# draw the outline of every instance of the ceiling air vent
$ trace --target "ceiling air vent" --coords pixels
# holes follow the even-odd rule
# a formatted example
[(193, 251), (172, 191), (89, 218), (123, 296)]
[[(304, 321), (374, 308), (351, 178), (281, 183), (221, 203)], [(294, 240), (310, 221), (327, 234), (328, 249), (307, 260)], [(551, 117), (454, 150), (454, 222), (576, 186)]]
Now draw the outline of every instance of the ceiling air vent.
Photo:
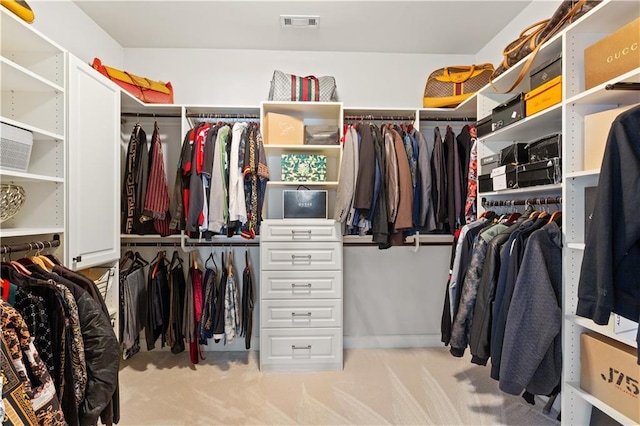
[(282, 28), (310, 28), (314, 29), (318, 28), (319, 24), (319, 16), (313, 16), (291, 15), (280, 15), (280, 22)]

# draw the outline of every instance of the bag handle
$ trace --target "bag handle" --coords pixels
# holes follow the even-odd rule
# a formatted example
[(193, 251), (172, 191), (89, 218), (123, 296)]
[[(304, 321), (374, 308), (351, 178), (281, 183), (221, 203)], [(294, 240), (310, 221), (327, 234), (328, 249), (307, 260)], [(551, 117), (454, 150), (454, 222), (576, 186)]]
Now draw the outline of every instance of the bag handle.
[(312, 75), (311, 75), (303, 77), (306, 79), (311, 79), (314, 83), (315, 89), (314, 100), (316, 101), (320, 101), (320, 89), (319, 80), (316, 76)]
[(470, 79), (475, 71), (475, 64), (470, 66), (455, 66), (447, 67), (443, 68), (443, 77), (445, 77), (452, 81), (455, 79), (449, 74), (449, 69), (460, 69), (469, 68), (469, 71), (466, 73), (457, 73), (462, 75), (456, 77), (455, 82), (461, 83)]
[(568, 19), (572, 19), (579, 9), (586, 4), (586, 0), (579, 0), (572, 8), (554, 27), (542, 40), (539, 40), (537, 44), (529, 56), (523, 67), (514, 82), (508, 90), (504, 91), (498, 90), (491, 79), (490, 83), (493, 89), (498, 93), (506, 93), (510, 92), (524, 79), (532, 65), (534, 60), (542, 45), (547, 42), (550, 38), (554, 36), (558, 29), (561, 28)]

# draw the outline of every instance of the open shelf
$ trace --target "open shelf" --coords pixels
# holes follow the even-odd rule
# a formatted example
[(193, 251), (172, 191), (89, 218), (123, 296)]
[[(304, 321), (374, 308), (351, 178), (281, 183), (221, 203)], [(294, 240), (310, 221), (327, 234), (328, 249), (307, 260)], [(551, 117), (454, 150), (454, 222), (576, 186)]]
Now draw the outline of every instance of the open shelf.
[(272, 181), (267, 182), (267, 187), (280, 186), (296, 186), (319, 187), (334, 188), (338, 186), (339, 182), (337, 181), (313, 182), (291, 181)]
[(567, 245), (566, 245), (569, 249), (578, 250), (585, 250), (586, 243), (567, 243)]
[(33, 182), (37, 181), (44, 182), (53, 182), (60, 183), (65, 182), (63, 178), (56, 177), (36, 174), (25, 172), (16, 171), (4, 169), (0, 169), (0, 176), (4, 182), (4, 180), (16, 182)]
[(477, 197), (490, 196), (502, 195), (523, 194), (532, 194), (545, 192), (558, 191), (562, 190), (562, 184), (551, 184), (549, 185), (540, 185), (522, 188), (509, 189), (489, 192), (479, 193)]
[(64, 140), (64, 136), (60, 134), (48, 131), (35, 126), (20, 122), (10, 118), (0, 116), (0, 121), (13, 126), (27, 130), (33, 133), (33, 140), (55, 140), (60, 141)]
[(640, 103), (640, 91), (636, 90), (607, 90), (606, 87), (611, 84), (622, 82), (627, 82), (640, 83), (640, 67), (628, 72), (609, 81), (603, 83), (568, 99), (565, 103), (578, 105), (587, 104), (618, 105), (628, 105)]
[(327, 120), (335, 120), (342, 117), (341, 115), (342, 109), (342, 103), (336, 102), (294, 102), (290, 101), (286, 102), (268, 101), (262, 103), (262, 108), (264, 113), (273, 112), (282, 114), (304, 116), (305, 118)]
[(614, 333), (610, 325), (598, 325), (590, 319), (573, 314), (569, 314), (565, 317), (567, 321), (569, 321), (575, 324), (613, 339), (631, 347), (637, 348), (636, 336), (637, 332), (636, 330), (632, 330), (621, 333)]
[(502, 141), (510, 141), (527, 142), (545, 135), (561, 131), (562, 125), (562, 104), (560, 103), (538, 113), (523, 119), (505, 127), (499, 129), (480, 138), (483, 142)]
[(336, 156), (340, 154), (341, 149), (341, 145), (301, 145), (303, 144), (295, 145), (287, 144), (283, 145), (277, 144), (265, 144), (264, 149), (271, 155), (279, 155), (294, 152), (311, 152), (315, 154), (320, 154), (328, 156)]
[(178, 118), (180, 118), (182, 113), (182, 106), (174, 104), (155, 104), (143, 103), (131, 94), (123, 89), (121, 89), (121, 112), (132, 113), (156, 114), (165, 116), (168, 115), (174, 115)]
[(589, 170), (586, 170), (568, 173), (564, 174), (565, 178), (572, 178), (591, 177), (596, 176), (600, 174), (600, 169), (593, 169)]
[(0, 237), (3, 238), (26, 236), (38, 235), (45, 234), (60, 234), (64, 233), (64, 228), (60, 227), (53, 228), (4, 228), (0, 229)]
[(3, 57), (0, 57), (0, 75), (2, 75), (2, 91), (11, 90), (19, 92), (64, 92), (64, 88), (57, 84), (44, 78), (37, 74)]
[(442, 119), (466, 121), (472, 121), (476, 120), (477, 114), (477, 93), (474, 93), (463, 102), (454, 108), (423, 108), (419, 109), (419, 116), (421, 121), (427, 121), (437, 119)]
[(575, 382), (567, 382), (566, 385), (569, 389), (569, 391), (574, 393), (578, 396), (586, 401), (590, 404), (596, 407), (613, 419), (620, 423), (624, 425), (632, 425), (637, 423), (626, 416), (610, 406), (604, 403), (590, 394), (581, 389), (579, 383)]

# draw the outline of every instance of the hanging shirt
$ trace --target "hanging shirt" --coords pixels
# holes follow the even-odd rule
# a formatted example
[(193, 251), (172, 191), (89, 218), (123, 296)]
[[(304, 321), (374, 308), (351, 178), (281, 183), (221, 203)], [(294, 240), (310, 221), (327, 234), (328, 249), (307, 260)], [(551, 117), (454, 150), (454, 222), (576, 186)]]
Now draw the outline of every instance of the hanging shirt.
[(224, 304), (225, 308), (224, 322), (225, 342), (230, 343), (234, 340), (240, 329), (240, 322), (238, 294), (237, 285), (231, 264), (230, 264), (228, 270), (227, 282), (225, 290)]
[(160, 134), (157, 122), (154, 122), (154, 131), (152, 136), (150, 156), (151, 161), (143, 214), (146, 217), (153, 218), (154, 228), (161, 236), (166, 236), (171, 234), (169, 227), (170, 220), (169, 211), (170, 200), (166, 172), (165, 173), (163, 152), (160, 138)]
[(247, 213), (245, 201), (244, 182), (244, 177), (242, 172), (244, 164), (244, 156), (240, 157), (240, 148), (242, 135), (247, 127), (247, 123), (235, 123), (232, 130), (231, 147), (229, 163), (230, 176), (229, 177), (229, 221), (238, 221), (242, 224), (247, 223)]
[(211, 179), (211, 193), (209, 203), (209, 222), (208, 229), (213, 232), (220, 233), (223, 227), (226, 226), (228, 218), (228, 185), (225, 172), (227, 165), (227, 155), (226, 146), (230, 128), (225, 125), (218, 132), (216, 140), (216, 147)]

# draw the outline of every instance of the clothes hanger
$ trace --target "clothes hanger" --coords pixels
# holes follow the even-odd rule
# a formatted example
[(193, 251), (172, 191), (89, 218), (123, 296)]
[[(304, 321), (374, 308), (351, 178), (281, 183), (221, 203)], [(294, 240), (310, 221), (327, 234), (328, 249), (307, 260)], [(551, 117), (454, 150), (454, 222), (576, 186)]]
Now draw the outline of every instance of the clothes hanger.
[(230, 276), (233, 274), (232, 265), (233, 267), (232, 256), (232, 252), (231, 250), (228, 254), (228, 276)]
[(50, 272), (52, 272), (54, 267), (56, 266), (54, 262), (50, 259), (44, 255), (42, 254), (42, 250), (46, 249), (45, 248), (45, 243), (40, 243), (42, 244), (42, 248), (41, 249), (37, 251), (36, 255), (42, 262), (45, 266), (44, 267)]
[(210, 269), (212, 268), (208, 268), (207, 264), (209, 261), (210, 260), (213, 262), (214, 268), (217, 272), (218, 269), (213, 252), (213, 248), (210, 254), (205, 262), (205, 269)]
[(248, 248), (245, 248), (245, 268), (249, 269), (249, 253)]

